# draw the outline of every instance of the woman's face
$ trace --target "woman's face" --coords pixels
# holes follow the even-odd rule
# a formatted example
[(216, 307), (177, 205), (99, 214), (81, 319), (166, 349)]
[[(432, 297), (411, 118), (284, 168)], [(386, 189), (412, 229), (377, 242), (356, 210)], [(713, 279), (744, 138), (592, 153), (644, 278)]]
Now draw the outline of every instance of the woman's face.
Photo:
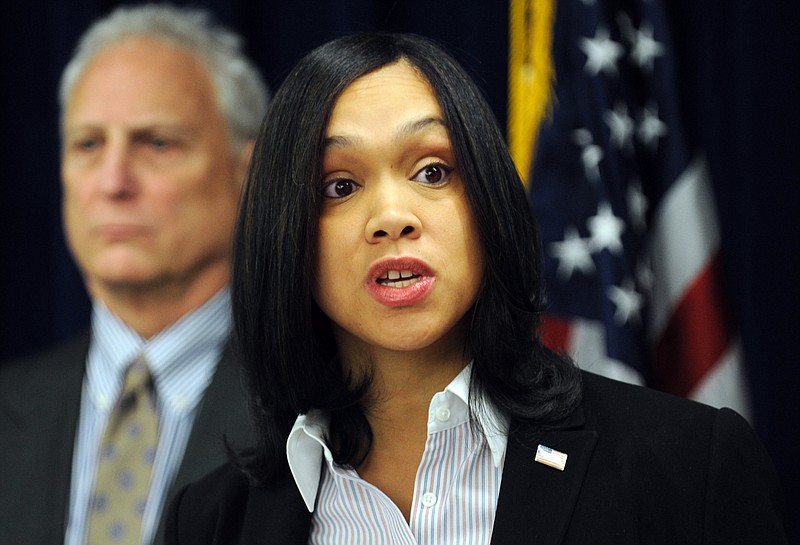
[(440, 108), (428, 83), (405, 62), (398, 62), (359, 78), (346, 88), (335, 104), (327, 130), (320, 188), (324, 198), (319, 227), (319, 240), (315, 300), (332, 321), (340, 353), (345, 358), (348, 352), (372, 354), (382, 351), (435, 350), (439, 357), (463, 348), (465, 316), (477, 297), (484, 269), (479, 238)]

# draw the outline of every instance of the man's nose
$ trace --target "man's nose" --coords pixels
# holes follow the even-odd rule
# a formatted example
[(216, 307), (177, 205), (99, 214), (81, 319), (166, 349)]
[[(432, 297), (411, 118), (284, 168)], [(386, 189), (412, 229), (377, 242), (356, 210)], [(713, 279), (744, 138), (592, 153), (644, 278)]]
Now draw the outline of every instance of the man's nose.
[(118, 197), (131, 195), (135, 186), (132, 171), (132, 155), (128, 146), (123, 143), (113, 143), (105, 146), (101, 160), (97, 182), (99, 190), (110, 197)]

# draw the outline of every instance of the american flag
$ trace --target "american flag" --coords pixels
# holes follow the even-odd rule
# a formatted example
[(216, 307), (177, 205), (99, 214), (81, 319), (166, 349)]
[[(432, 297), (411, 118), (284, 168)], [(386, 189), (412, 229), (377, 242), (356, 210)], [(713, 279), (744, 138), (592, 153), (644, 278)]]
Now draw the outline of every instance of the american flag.
[(706, 163), (694, 132), (686, 103), (686, 92), (691, 82), (681, 80), (681, 68), (662, 0), (560, 0), (557, 4), (551, 49), (556, 84), (552, 116), (541, 124), (529, 185), (532, 205), (543, 236), (550, 304), (544, 330), (545, 343), (568, 351), (582, 367), (604, 375), (649, 386), (718, 406), (728, 406), (750, 416), (741, 351), (725, 297), (715, 203)]

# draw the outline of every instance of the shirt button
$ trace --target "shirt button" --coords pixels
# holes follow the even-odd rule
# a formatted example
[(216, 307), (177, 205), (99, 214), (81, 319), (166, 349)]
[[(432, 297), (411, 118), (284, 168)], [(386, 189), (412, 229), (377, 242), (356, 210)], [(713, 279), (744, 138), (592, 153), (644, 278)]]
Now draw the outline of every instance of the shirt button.
[(113, 403), (113, 401), (111, 397), (106, 395), (101, 395), (98, 400), (98, 403), (100, 408), (105, 411), (110, 409)]
[(432, 507), (437, 502), (437, 498), (435, 494), (430, 492), (425, 492), (422, 497), (422, 503), (424, 507)]
[(449, 420), (451, 414), (449, 409), (446, 407), (440, 407), (436, 409), (436, 419), (441, 422), (445, 422)]

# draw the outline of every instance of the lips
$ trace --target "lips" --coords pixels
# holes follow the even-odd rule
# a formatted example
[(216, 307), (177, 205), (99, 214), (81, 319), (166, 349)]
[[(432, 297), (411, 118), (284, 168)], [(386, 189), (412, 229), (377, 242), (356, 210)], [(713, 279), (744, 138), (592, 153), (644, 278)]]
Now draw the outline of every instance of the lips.
[(120, 241), (148, 236), (152, 233), (153, 228), (149, 226), (134, 222), (126, 223), (128, 222), (113, 221), (94, 224), (92, 228), (92, 232), (106, 240), (111, 241)]
[(112, 225), (104, 225), (97, 229), (98, 232), (109, 238), (125, 238), (139, 235), (145, 231), (143, 228), (137, 226), (117, 224)]
[(371, 267), (367, 276), (367, 287), (369, 292), (379, 303), (393, 307), (408, 306), (420, 301), (430, 293), (436, 278), (432, 270), (427, 264), (420, 260), (412, 258), (393, 258), (381, 260)]

